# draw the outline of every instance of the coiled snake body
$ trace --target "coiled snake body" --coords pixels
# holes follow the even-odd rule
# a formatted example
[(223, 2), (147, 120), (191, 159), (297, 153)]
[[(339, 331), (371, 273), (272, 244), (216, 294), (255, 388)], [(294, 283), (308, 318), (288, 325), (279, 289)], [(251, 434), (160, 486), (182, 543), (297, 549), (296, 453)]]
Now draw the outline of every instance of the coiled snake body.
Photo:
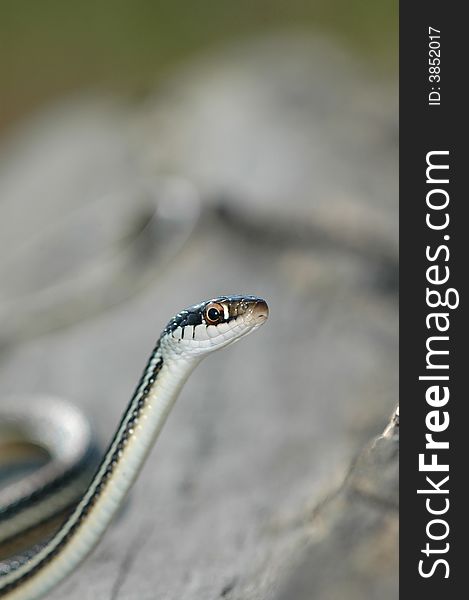
[[(45, 544), (36, 547), (33, 551), (0, 563), (0, 597), (12, 600), (31, 600), (39, 598), (75, 569), (98, 542), (134, 481), (167, 417), (183, 384), (201, 359), (213, 351), (233, 343), (256, 329), (268, 318), (268, 308), (264, 300), (251, 296), (223, 296), (191, 307), (178, 313), (168, 324), (159, 339), (107, 451), (89, 485), (71, 514), (60, 528)], [(47, 499), (34, 505), (36, 490), (24, 489), (22, 498), (18, 498), (18, 485), (13, 493), (4, 490), (4, 496), (10, 503), (0, 505), (0, 541), (20, 534), (17, 528), (30, 526), (41, 509), (47, 513), (54, 490), (54, 482), (42, 480), (40, 486)], [(86, 452), (81, 438), (82, 450), (69, 457), (70, 463), (84, 461)], [(62, 495), (71, 484), (60, 487)], [(74, 472), (72, 466), (67, 472)]]

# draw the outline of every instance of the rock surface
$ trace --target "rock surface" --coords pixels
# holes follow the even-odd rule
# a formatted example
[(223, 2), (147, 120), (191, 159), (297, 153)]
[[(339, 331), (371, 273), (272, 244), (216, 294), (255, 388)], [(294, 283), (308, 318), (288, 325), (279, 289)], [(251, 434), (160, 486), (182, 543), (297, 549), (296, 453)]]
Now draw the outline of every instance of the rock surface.
[[(393, 282), (397, 261), (397, 140), (393, 86), (376, 82), (330, 43), (298, 41), (272, 39), (228, 50), (188, 68), (142, 105), (130, 107), (112, 100), (81, 99), (31, 123), (1, 151), (7, 158), (0, 170), (0, 269), (8, 282), (0, 298), (3, 337), (0, 370), (2, 394), (40, 392), (68, 397), (88, 415), (103, 446), (110, 438), (156, 337), (172, 315), (184, 306), (223, 293), (247, 292), (267, 298), (271, 312), (269, 323), (253, 337), (205, 361), (187, 384), (123, 511), (97, 548), (76, 573), (49, 595), (50, 600), (133, 599), (145, 600), (333, 598), (394, 600), (397, 596), (396, 553), (397, 549), (395, 439), (382, 438), (355, 466), (339, 493), (326, 502), (323, 497), (340, 484), (352, 456), (383, 428), (397, 398), (397, 306), (395, 285), (383, 285), (383, 259)], [(123, 241), (159, 199), (140, 191), (169, 176), (179, 182), (180, 207), (169, 217), (182, 226), (168, 240), (133, 253)], [(56, 291), (70, 274), (81, 274), (71, 296)], [(98, 257), (105, 276), (86, 281)], [(111, 286), (124, 291), (115, 303), (105, 292)], [(143, 239), (161, 241), (164, 226)], [(241, 217), (241, 227), (226, 218), (227, 210)], [(123, 258), (106, 270), (118, 247)], [(379, 466), (389, 462), (389, 476)], [(96, 295), (100, 301), (86, 308)]]
[(315, 509), (311, 523), (312, 539), (302, 554), (301, 562), (288, 577), (288, 581), (277, 600), (306, 600), (313, 598), (320, 600), (332, 600), (338, 598), (387, 598), (398, 597), (396, 586), (398, 577), (398, 564), (397, 539), (399, 524), (398, 520), (399, 418), (396, 412), (384, 433), (368, 445), (352, 465), (342, 486)]

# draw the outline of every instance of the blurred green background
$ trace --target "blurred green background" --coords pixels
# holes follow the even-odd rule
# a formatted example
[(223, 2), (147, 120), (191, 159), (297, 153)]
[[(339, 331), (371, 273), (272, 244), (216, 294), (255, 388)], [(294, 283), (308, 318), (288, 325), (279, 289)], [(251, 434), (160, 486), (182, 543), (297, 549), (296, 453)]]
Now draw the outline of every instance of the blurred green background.
[(84, 88), (96, 87), (118, 91), (143, 91), (187, 57), (210, 48), (218, 43), (269, 31), (300, 28), (306, 31), (332, 33), (362, 54), (385, 74), (395, 74), (397, 67), (397, 51), (398, 3), (393, 0), (332, 0), (240, 0), (236, 1), (198, 0), (184, 2), (147, 0), (102, 0), (74, 2), (59, 0), (0, 0), (0, 66), (1, 90), (0, 131), (25, 114), (55, 97)]

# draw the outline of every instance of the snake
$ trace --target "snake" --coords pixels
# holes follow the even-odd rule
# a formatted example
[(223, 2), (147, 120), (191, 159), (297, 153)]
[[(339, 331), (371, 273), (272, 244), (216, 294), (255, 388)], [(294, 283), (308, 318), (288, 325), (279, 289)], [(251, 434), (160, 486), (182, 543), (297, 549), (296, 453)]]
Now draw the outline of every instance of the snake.
[[(191, 373), (204, 357), (219, 349), (231, 345), (260, 327), (267, 319), (269, 310), (266, 301), (256, 296), (230, 295), (204, 301), (181, 311), (171, 319), (160, 335), (109, 445), (85, 490), (59, 528), (44, 541), (13, 557), (8, 557), (0, 562), (0, 597), (10, 600), (34, 600), (40, 598), (76, 569), (97, 544), (125, 499), (168, 416), (182, 387)], [(13, 491), (3, 490), (7, 504), (0, 504), (0, 536), (12, 538), (19, 535), (36, 520), (43, 520), (48, 507), (64, 508), (72, 495), (72, 479), (82, 473), (87, 459), (87, 441), (89, 437), (86, 423), (77, 421), (77, 415), (56, 401), (54, 410), (48, 410), (41, 428), (47, 430), (52, 414), (60, 421), (60, 410), (65, 411), (68, 422), (75, 425), (61, 437), (70, 438), (73, 449), (53, 474), (54, 464), (40, 468), (40, 477), (29, 476), (28, 485), (15, 483)], [(58, 457), (64, 449), (63, 439), (54, 439), (49, 444)], [(29, 430), (39, 437), (40, 424)], [(54, 497), (68, 494), (68, 499), (55, 501)], [(28, 420), (34, 419), (35, 414), (27, 414)], [(37, 406), (40, 414), (41, 404), (38, 399)]]

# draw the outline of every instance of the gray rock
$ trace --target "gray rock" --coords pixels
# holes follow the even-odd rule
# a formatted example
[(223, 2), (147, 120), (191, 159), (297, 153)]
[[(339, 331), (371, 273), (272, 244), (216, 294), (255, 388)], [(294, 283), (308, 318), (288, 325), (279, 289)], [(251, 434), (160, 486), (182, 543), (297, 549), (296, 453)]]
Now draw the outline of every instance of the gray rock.
[(363, 451), (352, 465), (342, 486), (315, 509), (311, 523), (313, 540), (303, 552), (301, 561), (289, 576), (283, 591), (278, 596), (278, 600), (305, 600), (316, 599), (320, 600), (377, 598), (393, 600), (398, 597), (398, 506), (399, 468), (398, 457), (399, 436), (397, 412), (382, 436), (378, 437)]

